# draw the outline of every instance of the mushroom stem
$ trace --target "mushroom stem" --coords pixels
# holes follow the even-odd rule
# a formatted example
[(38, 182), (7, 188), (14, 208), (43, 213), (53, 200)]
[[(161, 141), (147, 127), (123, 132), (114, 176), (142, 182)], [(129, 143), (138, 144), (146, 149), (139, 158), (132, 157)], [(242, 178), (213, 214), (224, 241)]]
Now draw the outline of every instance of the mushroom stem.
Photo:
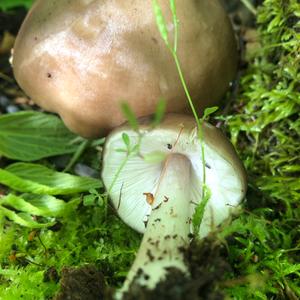
[(190, 210), (190, 188), (191, 166), (190, 162), (186, 156), (179, 154), (170, 154), (166, 160), (163, 173), (152, 205), (152, 211), (146, 226), (146, 230), (139, 250), (137, 254), (136, 258), (123, 286), (122, 291), (126, 291), (132, 282), (150, 289), (155, 288), (156, 284), (166, 276), (169, 268), (176, 268), (187, 274), (187, 267), (185, 266), (182, 249), (188, 242), (190, 230), (190, 224), (189, 220)]

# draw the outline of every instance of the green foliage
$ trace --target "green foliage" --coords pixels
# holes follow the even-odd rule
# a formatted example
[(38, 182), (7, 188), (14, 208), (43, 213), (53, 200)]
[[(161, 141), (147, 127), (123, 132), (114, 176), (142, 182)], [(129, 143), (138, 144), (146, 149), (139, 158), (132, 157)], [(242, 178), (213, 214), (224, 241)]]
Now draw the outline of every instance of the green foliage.
[(161, 9), (160, 5), (159, 5), (157, 0), (153, 0), (153, 9), (155, 14), (156, 20), (157, 25), (162, 38), (164, 41), (167, 47), (169, 47), (169, 43), (168, 32), (166, 22)]
[(22, 299), (27, 300), (41, 300), (49, 298), (56, 291), (57, 287), (55, 283), (45, 283), (43, 280), (44, 276), (44, 272), (40, 270), (34, 265), (30, 265), (25, 268), (21, 268), (13, 267), (9, 270), (4, 270), (0, 269), (0, 276), (10, 283), (9, 288), (6, 288), (7, 284), (6, 282), (0, 287), (1, 299), (6, 300)]
[(207, 205), (211, 196), (211, 192), (208, 186), (207, 185), (203, 185), (203, 195), (201, 200), (197, 206), (196, 205), (195, 211), (192, 218), (193, 232), (194, 232), (196, 236), (200, 229), (204, 214), (206, 205)]
[(162, 12), (161, 8), (157, 0), (152, 0), (153, 9), (156, 20), (156, 23), (161, 36), (170, 52), (174, 60), (181, 83), (188, 101), (189, 105), (194, 117), (197, 124), (198, 128), (201, 128), (201, 123), (192, 99), (187, 86), (186, 82), (180, 63), (177, 53), (178, 27), (178, 23), (176, 11), (176, 4), (174, 0), (170, 0), (169, 3), (172, 14), (172, 18), (174, 29), (174, 46), (172, 47), (169, 41), (169, 37), (167, 28), (167, 24)]
[(25, 161), (32, 161), (51, 156), (75, 152), (78, 146), (74, 143), (76, 140), (76, 136), (69, 131), (58, 117), (48, 114), (30, 111), (1, 115), (0, 118), (0, 155), (13, 159)]
[(300, 62), (299, 58), (300, 40), (300, 5), (298, 0), (285, 1), (273, 0), (266, 0), (257, 11), (257, 18), (260, 47), (250, 54), (249, 66), (242, 77), (237, 100), (232, 109), (232, 113), (224, 119), (231, 135), (231, 139), (241, 155), (247, 169), (249, 180), (249, 188), (246, 205), (247, 211), (223, 231), (222, 236), (228, 238), (228, 251), (233, 272), (227, 275), (230, 279), (227, 289), (228, 295), (235, 299), (296, 299), (300, 297), (299, 223), (300, 217), (300, 183), (299, 179), (300, 161), (299, 143), (300, 139), (300, 99), (299, 95), (300, 85)]
[(130, 107), (125, 101), (124, 103), (122, 103), (121, 107), (123, 114), (127, 120), (129, 124), (133, 130), (138, 131), (138, 127), (139, 127), (138, 121), (134, 113)]
[[(105, 215), (103, 206), (94, 205), (87, 207), (82, 206), (79, 210), (73, 210), (68, 218), (61, 219), (61, 228), (52, 230), (46, 229), (35, 231), (17, 226), (7, 221), (5, 227), (0, 228), (0, 275), (0, 294), (2, 300), (21, 299), (35, 300), (52, 298), (59, 287), (55, 281), (47, 278), (47, 273), (50, 267), (55, 268), (59, 277), (63, 266), (78, 266), (90, 263), (94, 264), (105, 273), (107, 282), (114, 285), (120, 284), (130, 265), (139, 241), (139, 235), (131, 230), (113, 214)], [(6, 242), (5, 246), (2, 241)]]
[[(67, 166), (65, 167), (64, 172), (68, 172), (73, 166), (80, 158), (88, 147), (90, 146), (91, 142), (90, 140), (83, 140), (79, 146), (78, 146), (76, 151), (74, 153)], [(101, 145), (102, 143), (103, 138), (101, 141)]]
[[(17, 224), (27, 227), (34, 228), (39, 228), (48, 227), (54, 225), (54, 222), (44, 222), (42, 223), (34, 221), (32, 216), (28, 213), (20, 212), (18, 213), (13, 210), (5, 208), (4, 206), (0, 206), (1, 214), (2, 217), (5, 217), (13, 221)], [(26, 205), (27, 207), (30, 205)], [(25, 202), (26, 203), (24, 200), (23, 203)]]
[(222, 239), (230, 237), (234, 237), (234, 241), (231, 240), (228, 244), (228, 252), (229, 260), (234, 269), (228, 276), (230, 285), (226, 292), (235, 299), (271, 299), (277, 295), (285, 294), (288, 289), (289, 293), (299, 296), (300, 263), (297, 254), (300, 250), (299, 245), (295, 244), (295, 239), (297, 239), (298, 232), (297, 228), (291, 228), (291, 224), (296, 221), (289, 219), (276, 219), (277, 212), (274, 209), (265, 208), (253, 210), (251, 213), (245, 213), (233, 222), (230, 226), (223, 228), (219, 235)]
[(0, 183), (20, 192), (27, 192), (36, 194), (59, 195), (73, 194), (76, 193), (86, 191), (93, 188), (98, 188), (102, 186), (99, 180), (87, 177), (81, 177), (59, 172), (57, 172), (42, 165), (27, 163), (17, 163), (10, 165), (5, 169), (0, 169)]
[(129, 151), (130, 147), (130, 138), (128, 134), (124, 132), (123, 134), (122, 132), (122, 139), (124, 143), (124, 144), (126, 147), (126, 151), (130, 152)]
[(160, 99), (157, 104), (156, 108), (151, 125), (153, 127), (157, 127), (155, 126), (159, 125), (163, 118), (165, 114), (166, 108), (166, 101), (162, 99)]
[[(257, 19), (261, 45), (250, 57), (248, 67), (242, 76), (236, 101), (229, 116), (223, 117), (229, 133), (246, 166), (249, 177), (249, 187), (244, 212), (230, 224), (225, 224), (217, 236), (226, 244), (228, 251), (227, 256), (232, 269), (225, 278), (223, 286), (228, 296), (234, 299), (296, 299), (300, 297), (300, 262), (299, 255), (300, 185), (299, 181), (300, 161), (299, 141), (300, 121), (299, 28), (300, 7), (298, 1), (265, 0), (262, 7), (257, 9)], [(132, 262), (140, 237), (120, 221), (108, 206), (107, 197), (103, 192), (99, 181), (88, 180), (87, 185), (82, 184), (88, 179), (57, 172), (40, 165), (19, 163), (0, 170), (0, 181), (7, 186), (0, 191), (5, 195), (0, 200), (0, 296), (2, 300), (21, 299), (51, 299), (59, 286), (55, 281), (47, 279), (47, 272), (51, 266), (57, 270), (59, 277), (63, 266), (77, 266), (92, 263), (102, 270), (108, 283), (114, 286), (120, 285)], [(100, 153), (103, 140), (89, 143), (69, 133), (56, 117), (40, 113), (27, 112), (0, 116), (0, 154), (13, 159), (28, 161), (65, 153), (75, 153), (72, 162), (83, 159), (85, 152), (96, 146)], [(129, 155), (139, 152), (138, 145), (133, 145), (129, 137), (123, 136), (124, 150)], [(176, 32), (177, 21), (175, 1), (170, 1)], [(1, 1), (0, 7), (5, 8), (16, 5), (17, 1)], [(171, 49), (176, 55), (177, 47), (177, 32), (173, 40)], [(150, 159), (161, 159), (159, 153), (150, 153)], [(124, 113), (132, 123), (136, 122), (128, 111)], [(93, 164), (98, 168), (99, 160), (93, 157)], [(199, 206), (198, 215), (200, 221), (203, 208)], [(120, 163), (120, 173), (126, 161)]]
[(207, 119), (220, 108), (216, 107), (218, 106), (213, 106), (215, 107), (210, 107), (205, 109), (204, 111), (203, 118), (202, 116), (201, 121), (209, 120)]
[(103, 206), (104, 204), (104, 198), (102, 194), (100, 193), (95, 189), (91, 189), (89, 192), (91, 193), (83, 197), (83, 205), (88, 206), (92, 206), (96, 205)]
[(36, 216), (47, 217), (59, 217), (66, 216), (69, 211), (77, 206), (81, 199), (74, 199), (66, 204), (66, 202), (49, 195), (38, 195), (25, 194), (21, 196), (17, 196), (12, 194), (8, 194), (0, 199), (0, 210), (2, 217), (6, 217), (17, 224), (27, 227), (32, 228), (38, 228), (47, 227), (51, 226), (55, 224), (53, 218), (49, 221), (47, 223), (34, 220)]
[(210, 193), (206, 184), (205, 152), (205, 142), (203, 138), (203, 134), (202, 125), (204, 120), (209, 119), (207, 118), (219, 108), (217, 107), (205, 108), (204, 115), (200, 118), (197, 112), (190, 94), (181, 66), (177, 53), (178, 29), (178, 21), (177, 16), (176, 5), (175, 0), (170, 0), (169, 3), (172, 14), (172, 19), (174, 27), (174, 46), (172, 47), (170, 45), (166, 21), (164, 17), (160, 6), (157, 0), (152, 0), (154, 14), (155, 14), (157, 26), (162, 38), (165, 42), (166, 46), (169, 50), (174, 60), (180, 80), (189, 104), (191, 110), (198, 128), (198, 137), (201, 144), (202, 175), (202, 182), (198, 184), (202, 184), (202, 192), (201, 199), (199, 199), (199, 203), (195, 210), (192, 220), (194, 232), (198, 232), (199, 231), (203, 216), (205, 207), (209, 201)]
[(28, 9), (30, 8), (34, 0), (1, 0), (0, 5), (0, 9), (5, 10), (19, 6), (23, 6), (27, 8)]

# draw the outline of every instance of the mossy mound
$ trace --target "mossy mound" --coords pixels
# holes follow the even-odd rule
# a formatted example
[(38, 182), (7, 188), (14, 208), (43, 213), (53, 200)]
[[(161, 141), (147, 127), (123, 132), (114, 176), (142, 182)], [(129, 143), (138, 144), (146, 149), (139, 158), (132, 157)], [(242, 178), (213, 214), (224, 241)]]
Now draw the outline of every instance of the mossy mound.
[(224, 119), (233, 142), (242, 157), (249, 176), (249, 188), (245, 210), (241, 217), (235, 220), (222, 236), (231, 236), (228, 241), (229, 257), (234, 273), (229, 276), (231, 280), (226, 283), (228, 294), (236, 299), (298, 299), (300, 295), (300, 257), (299, 253), (300, 223), (300, 88), (300, 5), (297, 0), (286, 1), (267, 0), (257, 9), (257, 30), (246, 46), (247, 67), (242, 72), (237, 94), (229, 115)]

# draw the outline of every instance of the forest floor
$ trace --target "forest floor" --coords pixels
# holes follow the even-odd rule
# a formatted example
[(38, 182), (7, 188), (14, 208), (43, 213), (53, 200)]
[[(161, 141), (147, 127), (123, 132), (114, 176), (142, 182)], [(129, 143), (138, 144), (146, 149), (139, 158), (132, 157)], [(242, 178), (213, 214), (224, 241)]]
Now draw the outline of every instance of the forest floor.
[[(294, 300), (300, 298), (300, 83), (300, 5), (297, 0), (229, 1), (223, 0), (234, 25), (240, 48), (240, 58), (238, 74), (219, 111), (211, 117), (211, 121), (223, 130), (232, 141), (246, 167), (249, 182), (247, 195), (240, 214), (202, 241), (195, 240), (185, 254), (191, 273), (191, 280), (185, 281), (175, 272), (152, 293), (146, 291), (128, 294), (124, 299), (265, 299), (285, 299)], [(15, 36), (26, 13), (26, 8), (13, 8), (0, 11), (0, 300), (29, 299), (111, 299), (113, 290), (122, 285), (140, 243), (141, 236), (130, 229), (119, 219), (105, 197), (100, 177), (101, 156), (104, 139), (89, 142), (70, 133), (57, 117), (42, 112), (18, 87), (14, 79), (9, 61), (10, 53)], [(61, 183), (58, 187), (44, 178), (57, 177)], [(70, 174), (62, 173), (67, 169)], [(76, 177), (76, 186), (72, 183)]]

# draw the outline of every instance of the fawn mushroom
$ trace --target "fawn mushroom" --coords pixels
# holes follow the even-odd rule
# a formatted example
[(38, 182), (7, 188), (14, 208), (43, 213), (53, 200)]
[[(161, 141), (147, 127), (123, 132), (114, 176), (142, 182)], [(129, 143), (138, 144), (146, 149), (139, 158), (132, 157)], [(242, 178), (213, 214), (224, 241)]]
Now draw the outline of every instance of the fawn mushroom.
[[(151, 128), (146, 120), (142, 121), (138, 132), (125, 125), (113, 131), (107, 138), (104, 151), (102, 177), (113, 204), (119, 215), (129, 226), (144, 234), (142, 242), (134, 263), (125, 282), (125, 290), (133, 282), (146, 286), (151, 289), (165, 276), (168, 268), (174, 267), (184, 272), (187, 271), (180, 248), (187, 245), (192, 228), (191, 221), (195, 208), (201, 199), (203, 176), (203, 168), (201, 154), (201, 143), (198, 136), (198, 130), (193, 117), (177, 114), (169, 114), (157, 128)], [(246, 185), (246, 178), (244, 168), (233, 147), (220, 130), (205, 122), (203, 128), (206, 176), (206, 185), (210, 188), (211, 196), (205, 208), (203, 217), (199, 232), (193, 232), (201, 237), (205, 236), (233, 213), (245, 195)], [(122, 150), (124, 146), (124, 133), (126, 137), (127, 148), (139, 150), (134, 154)], [(126, 162), (121, 170), (119, 166), (122, 161)], [(161, 158), (155, 161), (154, 157)]]
[[(13, 58), (13, 67), (16, 80), (24, 91), (38, 104), (45, 109), (59, 114), (71, 130), (85, 137), (96, 137), (123, 123), (124, 119), (119, 106), (120, 101), (127, 101), (137, 116), (145, 116), (154, 113), (157, 101), (162, 97), (167, 101), (167, 112), (183, 112), (189, 110), (174, 62), (158, 31), (150, 0), (116, 1), (106, 0), (37, 0), (25, 20), (15, 42)], [(235, 74), (237, 58), (236, 43), (230, 22), (218, 0), (177, 1), (177, 10), (179, 22), (178, 56), (192, 97), (199, 111), (207, 106), (211, 106), (219, 100), (228, 87)], [(166, 19), (171, 40), (174, 32), (169, 2), (160, 0), (160, 4)]]

